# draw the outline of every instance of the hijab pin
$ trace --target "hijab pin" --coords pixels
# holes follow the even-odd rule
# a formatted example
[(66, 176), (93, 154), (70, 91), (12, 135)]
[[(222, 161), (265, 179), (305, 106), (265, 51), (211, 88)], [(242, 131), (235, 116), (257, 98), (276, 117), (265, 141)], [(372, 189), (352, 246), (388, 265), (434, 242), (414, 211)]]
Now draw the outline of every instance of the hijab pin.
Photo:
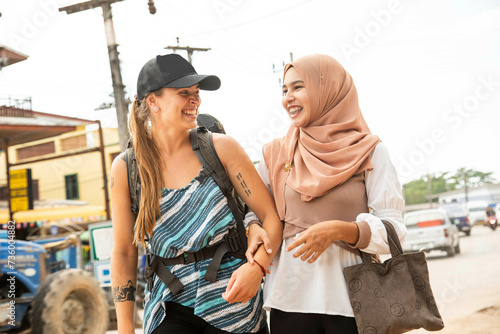
[(284, 166), (283, 164), (283, 168), (285, 172), (289, 172), (292, 168), (292, 164), (290, 162), (286, 162)]

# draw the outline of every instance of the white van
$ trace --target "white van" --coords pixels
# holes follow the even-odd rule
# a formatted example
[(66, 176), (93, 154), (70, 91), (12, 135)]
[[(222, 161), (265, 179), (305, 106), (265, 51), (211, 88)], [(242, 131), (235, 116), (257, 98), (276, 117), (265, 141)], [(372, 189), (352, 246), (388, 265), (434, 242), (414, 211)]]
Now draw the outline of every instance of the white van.
[(471, 224), (471, 225), (475, 225), (479, 223), (480, 223), (484, 224), (486, 217), (486, 210), (489, 204), (485, 201), (473, 201), (467, 203), (467, 207), (469, 212), (469, 220)]

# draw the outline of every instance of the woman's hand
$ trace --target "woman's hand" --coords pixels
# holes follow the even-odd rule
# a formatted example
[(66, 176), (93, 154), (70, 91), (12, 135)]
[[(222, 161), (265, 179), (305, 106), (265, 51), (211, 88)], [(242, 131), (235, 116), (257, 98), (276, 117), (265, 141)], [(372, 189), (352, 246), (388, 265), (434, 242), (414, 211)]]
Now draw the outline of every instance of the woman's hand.
[(261, 284), (263, 276), (263, 272), (259, 265), (255, 264), (245, 263), (232, 274), (225, 292), (222, 294), (222, 298), (231, 303), (239, 302), (246, 303), (255, 296)]
[(265, 229), (264, 229), (257, 224), (252, 224), (248, 230), (248, 246), (247, 250), (245, 254), (247, 259), (250, 264), (254, 263), (253, 257), (258, 248), (263, 244), (267, 253), (272, 254), (271, 242), (269, 238), (268, 234)]
[(336, 231), (335, 226), (336, 221), (323, 221), (325, 222), (318, 223), (306, 229), (303, 233), (296, 237), (292, 243), (286, 248), (287, 252), (291, 251), (301, 245), (303, 245), (292, 256), (296, 258), (301, 257), (301, 261), (308, 261), (308, 263), (314, 263), (319, 257), (334, 241), (339, 239), (335, 232)]

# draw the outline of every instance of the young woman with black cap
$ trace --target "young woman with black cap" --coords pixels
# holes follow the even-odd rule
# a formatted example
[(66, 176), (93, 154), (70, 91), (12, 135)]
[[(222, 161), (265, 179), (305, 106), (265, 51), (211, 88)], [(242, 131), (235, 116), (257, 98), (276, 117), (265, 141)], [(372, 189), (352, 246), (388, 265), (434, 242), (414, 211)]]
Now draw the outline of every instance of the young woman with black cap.
[[(137, 93), (129, 120), (129, 126), (141, 181), (141, 195), (139, 211), (136, 218), (130, 208), (131, 202), (127, 177), (127, 167), (122, 155), (116, 158), (111, 169), (111, 187), (113, 219), (112, 285), (120, 333), (133, 333), (133, 313), (137, 263), (137, 245), (149, 238), (148, 249), (157, 263), (151, 265), (150, 279), (145, 297), (144, 320), (144, 333), (267, 333), (266, 317), (262, 307), (262, 294), (260, 284), (273, 255), (264, 250), (254, 256), (256, 261), (251, 264), (230, 254), (224, 256), (217, 271), (216, 282), (211, 282), (204, 278), (211, 258), (184, 262), (184, 259), (218, 245), (235, 225), (235, 220), (227, 204), (227, 199), (212, 178), (203, 173), (204, 168), (193, 151), (190, 140), (190, 130), (197, 126), (196, 120), (200, 103), (199, 90), (217, 90), (221, 84), (219, 78), (212, 75), (198, 75), (192, 66), (178, 54), (156, 57), (145, 64), (139, 75)], [(281, 237), (278, 217), (271, 197), (245, 152), (235, 140), (227, 136), (213, 134), (213, 142), (217, 153), (236, 191), (264, 223), (277, 245)], [(182, 264), (171, 265), (170, 259), (180, 259)]]

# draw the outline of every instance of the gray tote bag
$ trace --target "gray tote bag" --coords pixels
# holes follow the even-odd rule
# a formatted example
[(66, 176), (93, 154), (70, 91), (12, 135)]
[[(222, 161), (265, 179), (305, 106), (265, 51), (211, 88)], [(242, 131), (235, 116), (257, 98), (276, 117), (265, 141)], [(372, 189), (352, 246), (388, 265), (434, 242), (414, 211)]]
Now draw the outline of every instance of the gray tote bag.
[(359, 334), (394, 334), (403, 333), (419, 328), (423, 328), (429, 331), (437, 331), (445, 327), (439, 312), (431, 289), (427, 264), (424, 252), (404, 254), (398, 237), (392, 224), (383, 220), (386, 229), (392, 258), (382, 263), (373, 263), (369, 254), (362, 252), (363, 263), (344, 268), (344, 273), (348, 288), (348, 292), (353, 310)]

